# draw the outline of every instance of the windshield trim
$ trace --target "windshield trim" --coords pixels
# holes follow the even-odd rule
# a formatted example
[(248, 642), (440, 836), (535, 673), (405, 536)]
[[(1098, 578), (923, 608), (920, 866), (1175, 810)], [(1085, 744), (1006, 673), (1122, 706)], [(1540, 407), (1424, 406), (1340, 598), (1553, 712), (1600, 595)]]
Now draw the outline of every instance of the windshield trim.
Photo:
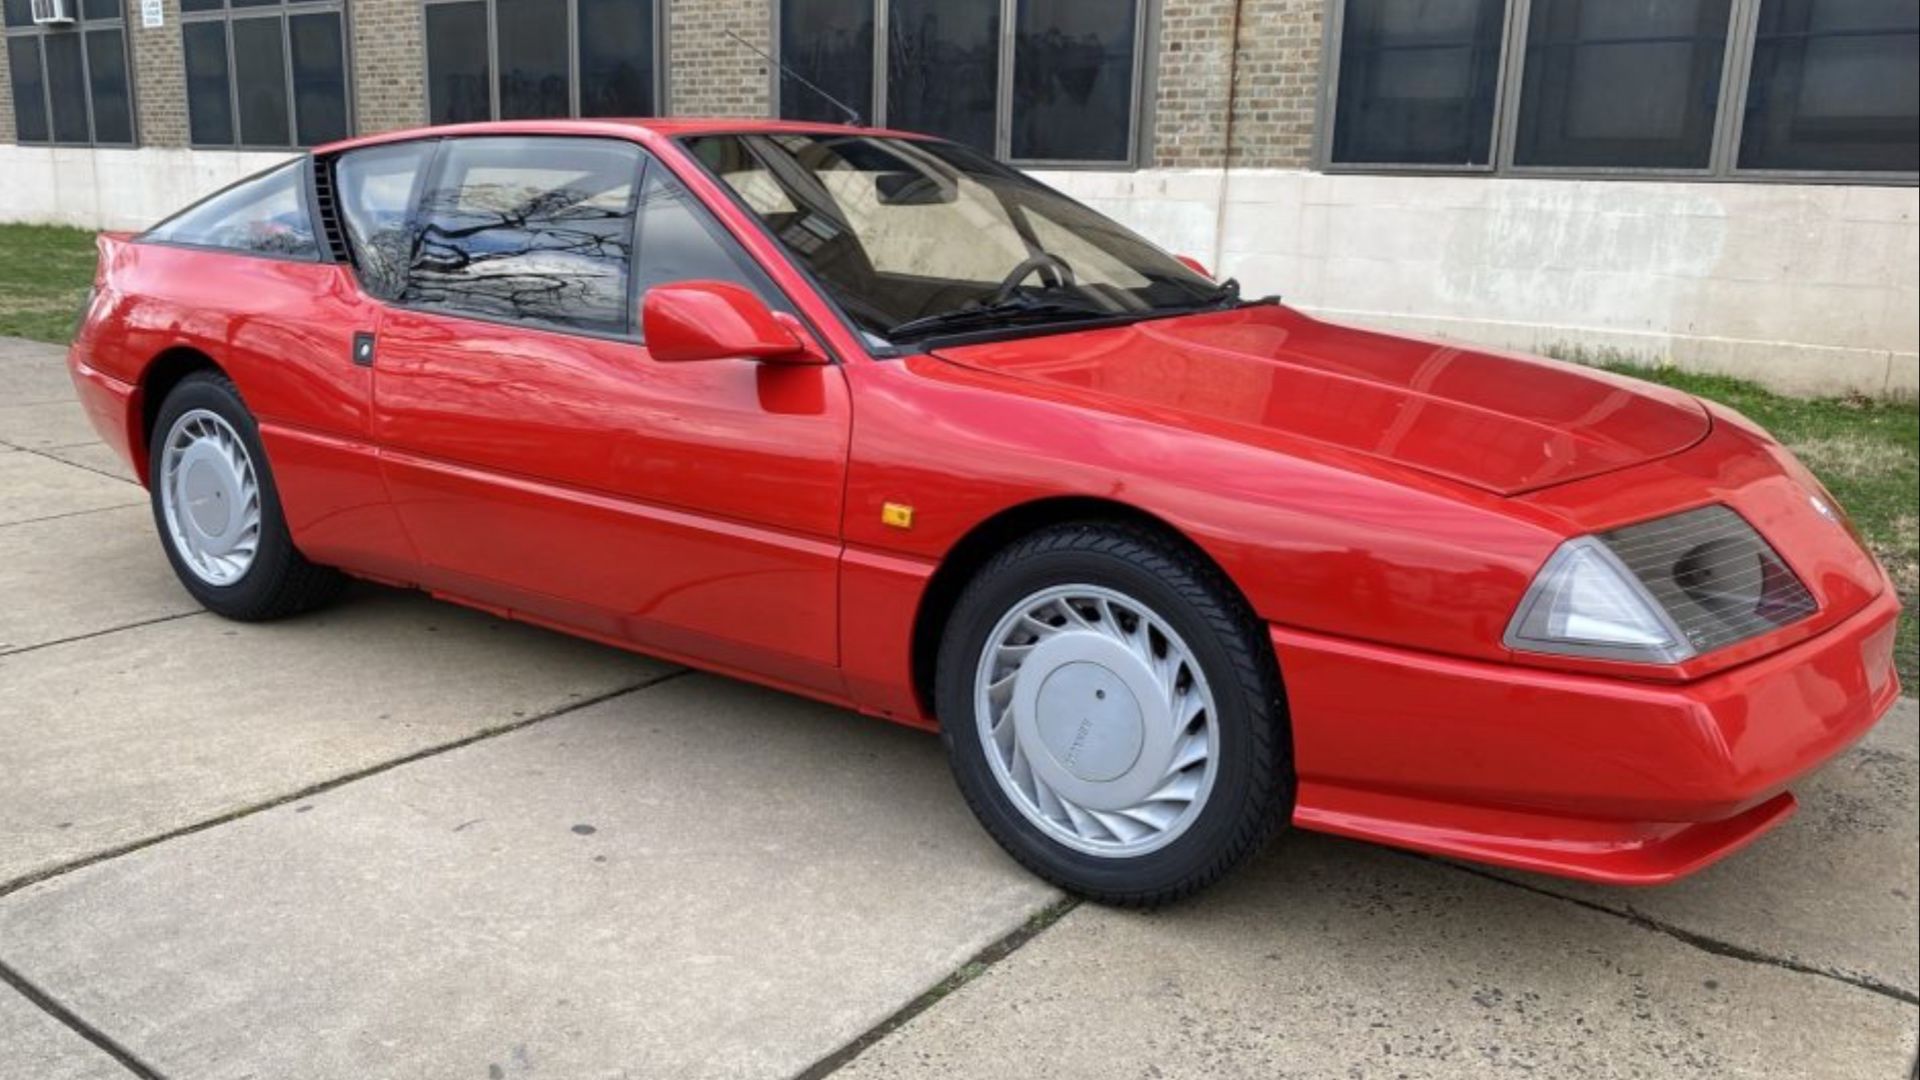
[(1164, 308), (1114, 314), (1106, 317), (1065, 320), (928, 335), (914, 340), (912, 352), (931, 352), (943, 347), (970, 345), (1114, 328), (1145, 322), (1236, 311), (1252, 307), (1278, 306), (1282, 301), (1276, 295), (1261, 298), (1182, 308)]

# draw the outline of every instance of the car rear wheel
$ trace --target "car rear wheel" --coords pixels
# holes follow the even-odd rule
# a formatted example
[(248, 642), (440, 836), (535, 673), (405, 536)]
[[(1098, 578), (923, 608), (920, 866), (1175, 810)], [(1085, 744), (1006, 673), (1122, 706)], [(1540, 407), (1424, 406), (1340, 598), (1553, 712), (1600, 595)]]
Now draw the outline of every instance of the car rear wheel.
[(255, 422), (231, 381), (216, 372), (197, 372), (183, 379), (164, 399), (153, 427), (149, 449), (149, 485), (153, 513), (167, 556), (184, 587), (206, 608), (229, 618), (250, 621), (273, 619), (307, 610), (337, 595), (345, 580), (337, 571), (308, 562), (291, 542)]
[(1213, 882), (1261, 845), (1291, 809), (1290, 741), (1276, 667), (1257, 620), (1218, 570), (1184, 545), (1150, 530), (1119, 524), (1077, 524), (1050, 528), (1013, 544), (983, 567), (958, 600), (941, 646), (935, 687), (944, 740), (959, 786), (987, 830), (1022, 864), (1065, 889), (1103, 902), (1147, 907), (1177, 899)]

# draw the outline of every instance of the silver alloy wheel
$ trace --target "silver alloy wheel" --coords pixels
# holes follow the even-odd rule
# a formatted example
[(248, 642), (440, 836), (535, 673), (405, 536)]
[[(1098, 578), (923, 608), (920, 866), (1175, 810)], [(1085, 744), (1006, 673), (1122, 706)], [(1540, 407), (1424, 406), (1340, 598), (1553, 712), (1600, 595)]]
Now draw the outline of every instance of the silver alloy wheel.
[(193, 409), (180, 416), (170, 428), (162, 445), (160, 467), (155, 478), (173, 548), (196, 577), (213, 586), (228, 586), (245, 576), (255, 557), (261, 533), (261, 496), (257, 473), (245, 445), (227, 420), (207, 409)]
[(1167, 621), (1138, 600), (1104, 587), (1078, 584), (1041, 589), (1013, 606), (992, 630), (977, 665), (974, 690), (977, 730), (996, 780), (1023, 815), (1054, 840), (1083, 853), (1110, 858), (1134, 858), (1162, 848), (1186, 831), (1204, 808), (1217, 776), (1218, 719), (1214, 699), (1197, 659)]

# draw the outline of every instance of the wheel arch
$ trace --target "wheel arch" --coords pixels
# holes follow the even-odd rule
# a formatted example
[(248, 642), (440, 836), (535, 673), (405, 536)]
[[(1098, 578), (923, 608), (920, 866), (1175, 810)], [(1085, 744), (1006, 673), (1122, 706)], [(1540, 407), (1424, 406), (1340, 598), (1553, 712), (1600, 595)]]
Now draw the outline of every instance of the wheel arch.
[(946, 623), (965, 586), (996, 553), (1017, 540), (1045, 528), (1068, 523), (1121, 524), (1149, 530), (1174, 542), (1214, 569), (1251, 612), (1252, 605), (1234, 578), (1199, 544), (1175, 525), (1152, 513), (1120, 501), (1095, 496), (1054, 496), (1014, 505), (1001, 510), (977, 523), (949, 549), (924, 588), (912, 627), (911, 672), (914, 695), (925, 716), (937, 716), (934, 688), (935, 668)]
[(131, 441), (136, 450), (130, 457), (143, 485), (150, 480), (148, 454), (155, 422), (162, 404), (172, 389), (191, 374), (200, 371), (226, 372), (211, 356), (192, 346), (180, 345), (166, 349), (156, 356), (143, 368), (138, 381), (130, 416)]

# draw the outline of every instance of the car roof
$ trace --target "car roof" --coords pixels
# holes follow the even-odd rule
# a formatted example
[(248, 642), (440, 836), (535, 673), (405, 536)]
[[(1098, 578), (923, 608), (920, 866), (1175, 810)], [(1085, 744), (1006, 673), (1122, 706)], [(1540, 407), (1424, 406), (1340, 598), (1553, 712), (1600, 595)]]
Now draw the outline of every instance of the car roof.
[(666, 118), (613, 118), (524, 120), (469, 123), (415, 128), (353, 138), (316, 146), (313, 154), (331, 154), (360, 147), (427, 138), (487, 135), (591, 135), (636, 139), (643, 143), (695, 134), (745, 134), (812, 133), (853, 134), (911, 138), (928, 138), (916, 133), (883, 128), (807, 121), (753, 119), (737, 117), (674, 117)]

